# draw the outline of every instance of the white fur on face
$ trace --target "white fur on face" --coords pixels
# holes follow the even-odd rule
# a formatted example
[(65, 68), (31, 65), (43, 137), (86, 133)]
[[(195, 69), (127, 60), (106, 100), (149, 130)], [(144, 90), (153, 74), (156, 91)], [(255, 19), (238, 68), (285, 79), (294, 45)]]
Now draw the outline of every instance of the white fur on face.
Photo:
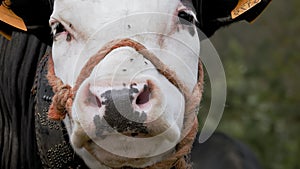
[[(79, 89), (73, 104), (71, 125), (66, 125), (70, 136), (71, 142), (75, 150), (85, 161), (90, 168), (100, 168), (100, 163), (113, 167), (127, 166), (144, 167), (160, 160), (173, 151), (173, 147), (179, 142), (182, 127), (185, 101), (181, 92), (163, 76), (157, 71), (150, 61), (145, 59), (133, 49), (129, 47), (122, 47), (111, 52), (95, 67), (90, 77), (85, 80)], [(191, 92), (197, 81), (197, 72), (199, 49), (200, 45), (196, 29), (190, 25), (183, 25), (178, 22), (177, 14), (181, 10), (186, 10), (178, 0), (72, 0), (56, 0), (53, 13), (50, 20), (52, 26), (60, 22), (66, 29), (55, 35), (52, 52), (56, 75), (62, 79), (64, 83), (74, 86), (77, 77), (87, 60), (93, 55), (105, 44), (114, 39), (130, 38), (142, 44), (159, 58), (164, 64), (168, 65), (185, 84)], [(103, 118), (106, 106), (99, 108), (85, 104), (88, 90), (101, 93), (111, 88), (120, 89), (133, 83), (143, 84), (150, 80), (154, 84), (156, 97), (149, 101), (150, 108), (144, 109), (147, 115), (146, 123), (152, 138), (137, 138), (129, 137), (119, 134), (106, 133), (105, 137), (100, 138), (95, 135), (97, 128), (93, 122), (96, 117)], [(53, 33), (58, 30), (56, 26)]]

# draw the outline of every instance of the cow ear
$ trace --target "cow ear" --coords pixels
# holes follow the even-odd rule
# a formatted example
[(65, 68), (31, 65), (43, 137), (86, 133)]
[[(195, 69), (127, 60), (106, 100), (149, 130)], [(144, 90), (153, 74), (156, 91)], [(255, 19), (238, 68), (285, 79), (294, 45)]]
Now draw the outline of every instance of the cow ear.
[(196, 10), (199, 23), (199, 27), (202, 32), (208, 37), (212, 36), (218, 29), (229, 24), (243, 20), (250, 22), (259, 16), (271, 0), (192, 0), (194, 7)]

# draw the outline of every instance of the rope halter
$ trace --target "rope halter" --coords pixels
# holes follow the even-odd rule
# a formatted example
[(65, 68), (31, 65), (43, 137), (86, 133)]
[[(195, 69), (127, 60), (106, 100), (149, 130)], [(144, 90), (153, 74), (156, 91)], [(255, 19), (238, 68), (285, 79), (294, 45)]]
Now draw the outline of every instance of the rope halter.
[(166, 159), (146, 168), (149, 169), (157, 169), (161, 168), (163, 169), (175, 167), (179, 169), (190, 168), (190, 164), (186, 161), (185, 157), (190, 153), (198, 128), (197, 114), (202, 95), (203, 77), (203, 70), (201, 62), (199, 60), (198, 69), (198, 81), (191, 94), (188, 89), (178, 77), (175, 72), (166, 65), (144, 46), (138, 42), (131, 39), (121, 39), (117, 40), (113, 40), (105, 45), (93, 56), (86, 63), (80, 73), (73, 88), (69, 84), (64, 84), (60, 78), (55, 75), (54, 66), (52, 58), (51, 56), (48, 63), (48, 72), (47, 77), (55, 95), (54, 96), (48, 112), (48, 118), (55, 120), (63, 120), (67, 114), (71, 117), (71, 109), (73, 101), (80, 86), (86, 78), (88, 78), (96, 65), (112, 51), (121, 47), (130, 47), (134, 49), (146, 59), (150, 61), (160, 73), (168, 79), (183, 95), (185, 99), (185, 110), (183, 127), (182, 132), (184, 137), (182, 139), (175, 147), (176, 152)]

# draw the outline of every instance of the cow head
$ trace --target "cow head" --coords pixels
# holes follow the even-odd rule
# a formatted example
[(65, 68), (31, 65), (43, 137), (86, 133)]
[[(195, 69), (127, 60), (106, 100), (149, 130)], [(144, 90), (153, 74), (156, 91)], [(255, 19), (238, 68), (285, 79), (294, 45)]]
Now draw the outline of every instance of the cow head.
[[(187, 103), (189, 98), (198, 82), (199, 42), (196, 28), (193, 23), (196, 22), (194, 11), (185, 4), (190, 3), (177, 0), (150, 0), (146, 1), (136, 0), (129, 1), (125, 0), (102, 0), (96, 1), (74, 0), (55, 0), (54, 11), (50, 20), (54, 36), (52, 55), (55, 75), (65, 84), (75, 89), (71, 109), (64, 120), (73, 147), (90, 168), (97, 168), (101, 166), (116, 167), (128, 166), (135, 167), (146, 167), (158, 162), (174, 153), (176, 145), (184, 138), (196, 118), (196, 109), (189, 111), (192, 117), (186, 117)], [(200, 99), (201, 93), (195, 97)]]

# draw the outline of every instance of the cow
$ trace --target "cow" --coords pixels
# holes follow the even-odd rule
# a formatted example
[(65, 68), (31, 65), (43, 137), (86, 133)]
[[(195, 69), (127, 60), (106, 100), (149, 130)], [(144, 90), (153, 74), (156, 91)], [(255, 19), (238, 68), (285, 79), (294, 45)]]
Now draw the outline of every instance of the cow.
[[(195, 25), (199, 25), (209, 37), (220, 27), (236, 21), (248, 18), (245, 15), (237, 19), (223, 19), (218, 14), (217, 19), (199, 19), (199, 11), (192, 8), (197, 2), (171, 0), (163, 2), (155, 0), (146, 3), (134, 0), (133, 5), (129, 5), (124, 1), (77, 1), (71, 1), (57, 0), (50, 21), (54, 38), (51, 54), (41, 60), (40, 65), (48, 64), (48, 81), (53, 88), (55, 94), (53, 98), (43, 96), (42, 100), (51, 100), (49, 115), (52, 119), (65, 121), (61, 125), (66, 127), (72, 147), (89, 168), (118, 168), (125, 167), (144, 168), (151, 167), (156, 168), (161, 165), (165, 168), (181, 168), (189, 166), (188, 155), (196, 133), (195, 113), (197, 104), (191, 106), (193, 110), (190, 116), (185, 116), (186, 98), (192, 98), (191, 93), (196, 93), (193, 99), (196, 103), (200, 103), (202, 82), (202, 70), (198, 60), (199, 46), (198, 32)], [(185, 153), (177, 158), (169, 160), (170, 164), (163, 162), (180, 149), (179, 143), (186, 140), (186, 136), (190, 136)], [(57, 104), (62, 100), (58, 93), (68, 96), (61, 106)], [(237, 3), (233, 3), (230, 7), (226, 8), (226, 16)], [(103, 29), (108, 33), (103, 36), (100, 28), (106, 24)], [(128, 37), (127, 31), (124, 35), (123, 29), (134, 32)], [(108, 23), (113, 20), (117, 20), (112, 27)], [(199, 144), (194, 144), (194, 149), (198, 151)], [(121, 111), (131, 112), (129, 117)], [(76, 11), (80, 11), (80, 16), (73, 15)], [(118, 32), (118, 25), (125, 26)], [(104, 9), (114, 9), (111, 13)], [(140, 74), (135, 74), (138, 70), (142, 70)], [(108, 30), (115, 30), (110, 35)], [(98, 18), (94, 22), (95, 16), (102, 16)], [(182, 67), (182, 63), (189, 66)], [(45, 71), (38, 69), (38, 73)], [(42, 143), (38, 141), (38, 148)], [(185, 57), (179, 59), (179, 55)], [(86, 50), (81, 51), (84, 46)], [(155, 138), (150, 141), (146, 139)], [(194, 160), (196, 166), (198, 161)]]
[[(75, 151), (85, 162), (89, 168), (119, 168), (123, 167), (144, 168), (170, 168), (174, 167), (181, 168), (187, 167), (184, 157), (188, 153), (197, 131), (197, 121), (196, 112), (198, 112), (202, 89), (203, 77), (202, 67), (199, 63), (200, 44), (195, 27), (192, 23), (196, 21), (196, 14), (182, 2), (175, 0), (165, 1), (157, 0), (145, 1), (135, 0), (130, 3), (121, 0), (111, 1), (55, 1), (54, 10), (50, 18), (50, 23), (54, 37), (49, 67), (48, 80), (55, 93), (48, 115), (52, 119), (63, 120), (68, 132), (71, 144)], [(179, 20), (180, 15), (188, 19), (186, 23)], [(80, 11), (79, 15), (69, 15), (76, 12)], [(98, 18), (93, 16), (103, 16)]]
[(197, 114), (200, 101), (203, 83), (203, 70), (199, 60), (200, 44), (195, 24), (197, 20), (195, 12), (191, 6), (192, 1), (185, 1), (171, 0), (167, 1), (155, 0), (145, 2), (136, 0), (131, 2), (119, 0), (115, 1), (67, 1), (61, 0), (54, 3), (54, 10), (51, 16), (50, 21), (54, 38), (50, 59), (48, 78), (55, 94), (48, 115), (50, 119), (63, 120), (68, 132), (71, 144), (75, 151), (85, 162), (91, 168), (103, 168), (107, 167), (118, 168), (124, 167), (143, 168), (173, 168), (188, 168), (185, 156), (190, 152), (191, 144), (197, 131)]

